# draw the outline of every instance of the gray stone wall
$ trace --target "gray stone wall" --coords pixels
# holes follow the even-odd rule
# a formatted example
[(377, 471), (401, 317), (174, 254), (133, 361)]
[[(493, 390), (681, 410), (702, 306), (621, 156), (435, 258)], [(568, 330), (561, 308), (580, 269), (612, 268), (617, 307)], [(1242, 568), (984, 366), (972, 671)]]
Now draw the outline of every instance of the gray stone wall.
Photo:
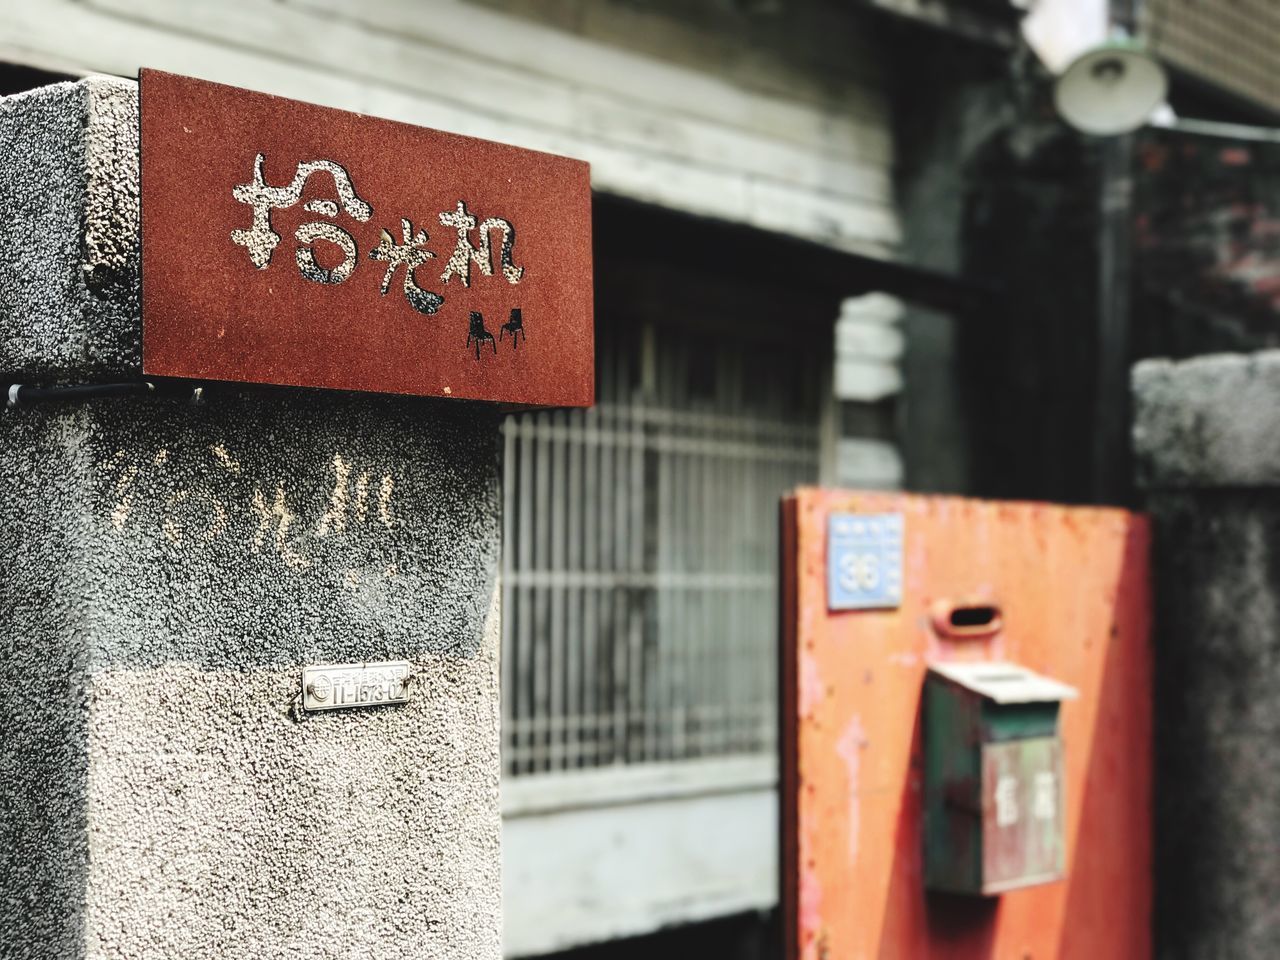
[(1280, 804), (1280, 534), (1280, 350), (1243, 355), (1213, 355), (1180, 362), (1144, 361), (1133, 369), (1136, 468), (1153, 518), (1155, 591), (1156, 839), (1156, 955), (1164, 960), (1215, 958), (1254, 960), (1274, 957), (1280, 937), (1280, 835), (1276, 822)]
[(140, 203), (138, 161), (137, 84), (107, 77), (59, 84), (0, 100), (0, 168), (3, 172), (0, 249), (0, 370), (5, 376), (77, 379), (91, 377), (139, 375), (141, 368), (141, 324), (138, 303)]
[[(0, 457), (7, 466), (0, 508), (0, 603), (5, 618), (0, 703), (0, 954), (4, 958), (340, 957), (500, 957), (497, 413), (479, 405), (267, 388), (224, 388), (196, 407), (173, 395), (19, 406), (0, 413)], [(0, 364), (7, 379), (41, 383), (131, 379), (139, 375), (136, 86), (91, 79), (0, 101)], [(304, 715), (296, 705), (302, 665), (405, 658), (415, 667), (409, 705)]]

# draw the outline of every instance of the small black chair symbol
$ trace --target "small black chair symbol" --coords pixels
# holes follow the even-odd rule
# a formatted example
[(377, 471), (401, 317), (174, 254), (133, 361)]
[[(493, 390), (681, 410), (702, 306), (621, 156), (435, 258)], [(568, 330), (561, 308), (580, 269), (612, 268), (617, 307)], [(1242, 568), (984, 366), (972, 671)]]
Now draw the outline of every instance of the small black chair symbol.
[(513, 336), (513, 347), (518, 347), (519, 338), (523, 337), (527, 342), (527, 334), (525, 334), (523, 326), (521, 308), (512, 308), (509, 321), (500, 327), (499, 341), (507, 331)]
[(496, 341), (490, 332), (485, 329), (482, 313), (477, 311), (470, 311), (470, 320), (467, 346), (469, 347), (474, 338), (476, 346), (476, 359), (479, 360), (483, 341), (487, 340), (491, 343), (494, 353), (497, 353)]

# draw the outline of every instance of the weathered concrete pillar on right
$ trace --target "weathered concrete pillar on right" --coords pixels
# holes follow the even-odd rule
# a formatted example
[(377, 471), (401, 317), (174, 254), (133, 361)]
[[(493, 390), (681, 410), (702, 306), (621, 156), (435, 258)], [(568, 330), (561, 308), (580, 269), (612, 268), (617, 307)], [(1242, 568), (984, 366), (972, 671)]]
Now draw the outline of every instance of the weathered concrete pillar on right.
[(1139, 484), (1146, 490), (1154, 531), (1156, 779), (1155, 793), (1156, 945), (1160, 960), (1191, 958), (1273, 959), (1280, 941), (1280, 526), (1280, 350), (1243, 355), (1211, 355), (1184, 361), (1145, 361), (1134, 367), (1135, 449)]

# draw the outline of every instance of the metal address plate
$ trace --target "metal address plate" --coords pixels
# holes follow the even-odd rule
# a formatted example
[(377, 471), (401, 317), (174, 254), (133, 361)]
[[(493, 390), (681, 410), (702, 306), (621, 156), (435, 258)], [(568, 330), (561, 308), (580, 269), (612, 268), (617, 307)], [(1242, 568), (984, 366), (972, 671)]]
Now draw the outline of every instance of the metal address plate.
[(902, 593), (903, 518), (901, 514), (840, 514), (831, 514), (828, 520), (828, 609), (833, 610), (895, 608), (900, 605)]
[(413, 666), (405, 660), (384, 662), (306, 666), (302, 675), (303, 708), (309, 711), (317, 711), (376, 705), (408, 703), (408, 682)]

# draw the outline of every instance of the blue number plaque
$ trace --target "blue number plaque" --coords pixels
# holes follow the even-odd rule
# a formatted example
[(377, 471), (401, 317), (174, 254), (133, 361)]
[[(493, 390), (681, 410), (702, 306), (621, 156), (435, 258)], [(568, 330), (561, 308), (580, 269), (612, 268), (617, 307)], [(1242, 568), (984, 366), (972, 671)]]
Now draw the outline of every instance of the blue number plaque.
[(895, 608), (900, 605), (902, 590), (902, 564), (904, 523), (902, 514), (831, 514), (828, 521), (828, 609), (833, 610)]

